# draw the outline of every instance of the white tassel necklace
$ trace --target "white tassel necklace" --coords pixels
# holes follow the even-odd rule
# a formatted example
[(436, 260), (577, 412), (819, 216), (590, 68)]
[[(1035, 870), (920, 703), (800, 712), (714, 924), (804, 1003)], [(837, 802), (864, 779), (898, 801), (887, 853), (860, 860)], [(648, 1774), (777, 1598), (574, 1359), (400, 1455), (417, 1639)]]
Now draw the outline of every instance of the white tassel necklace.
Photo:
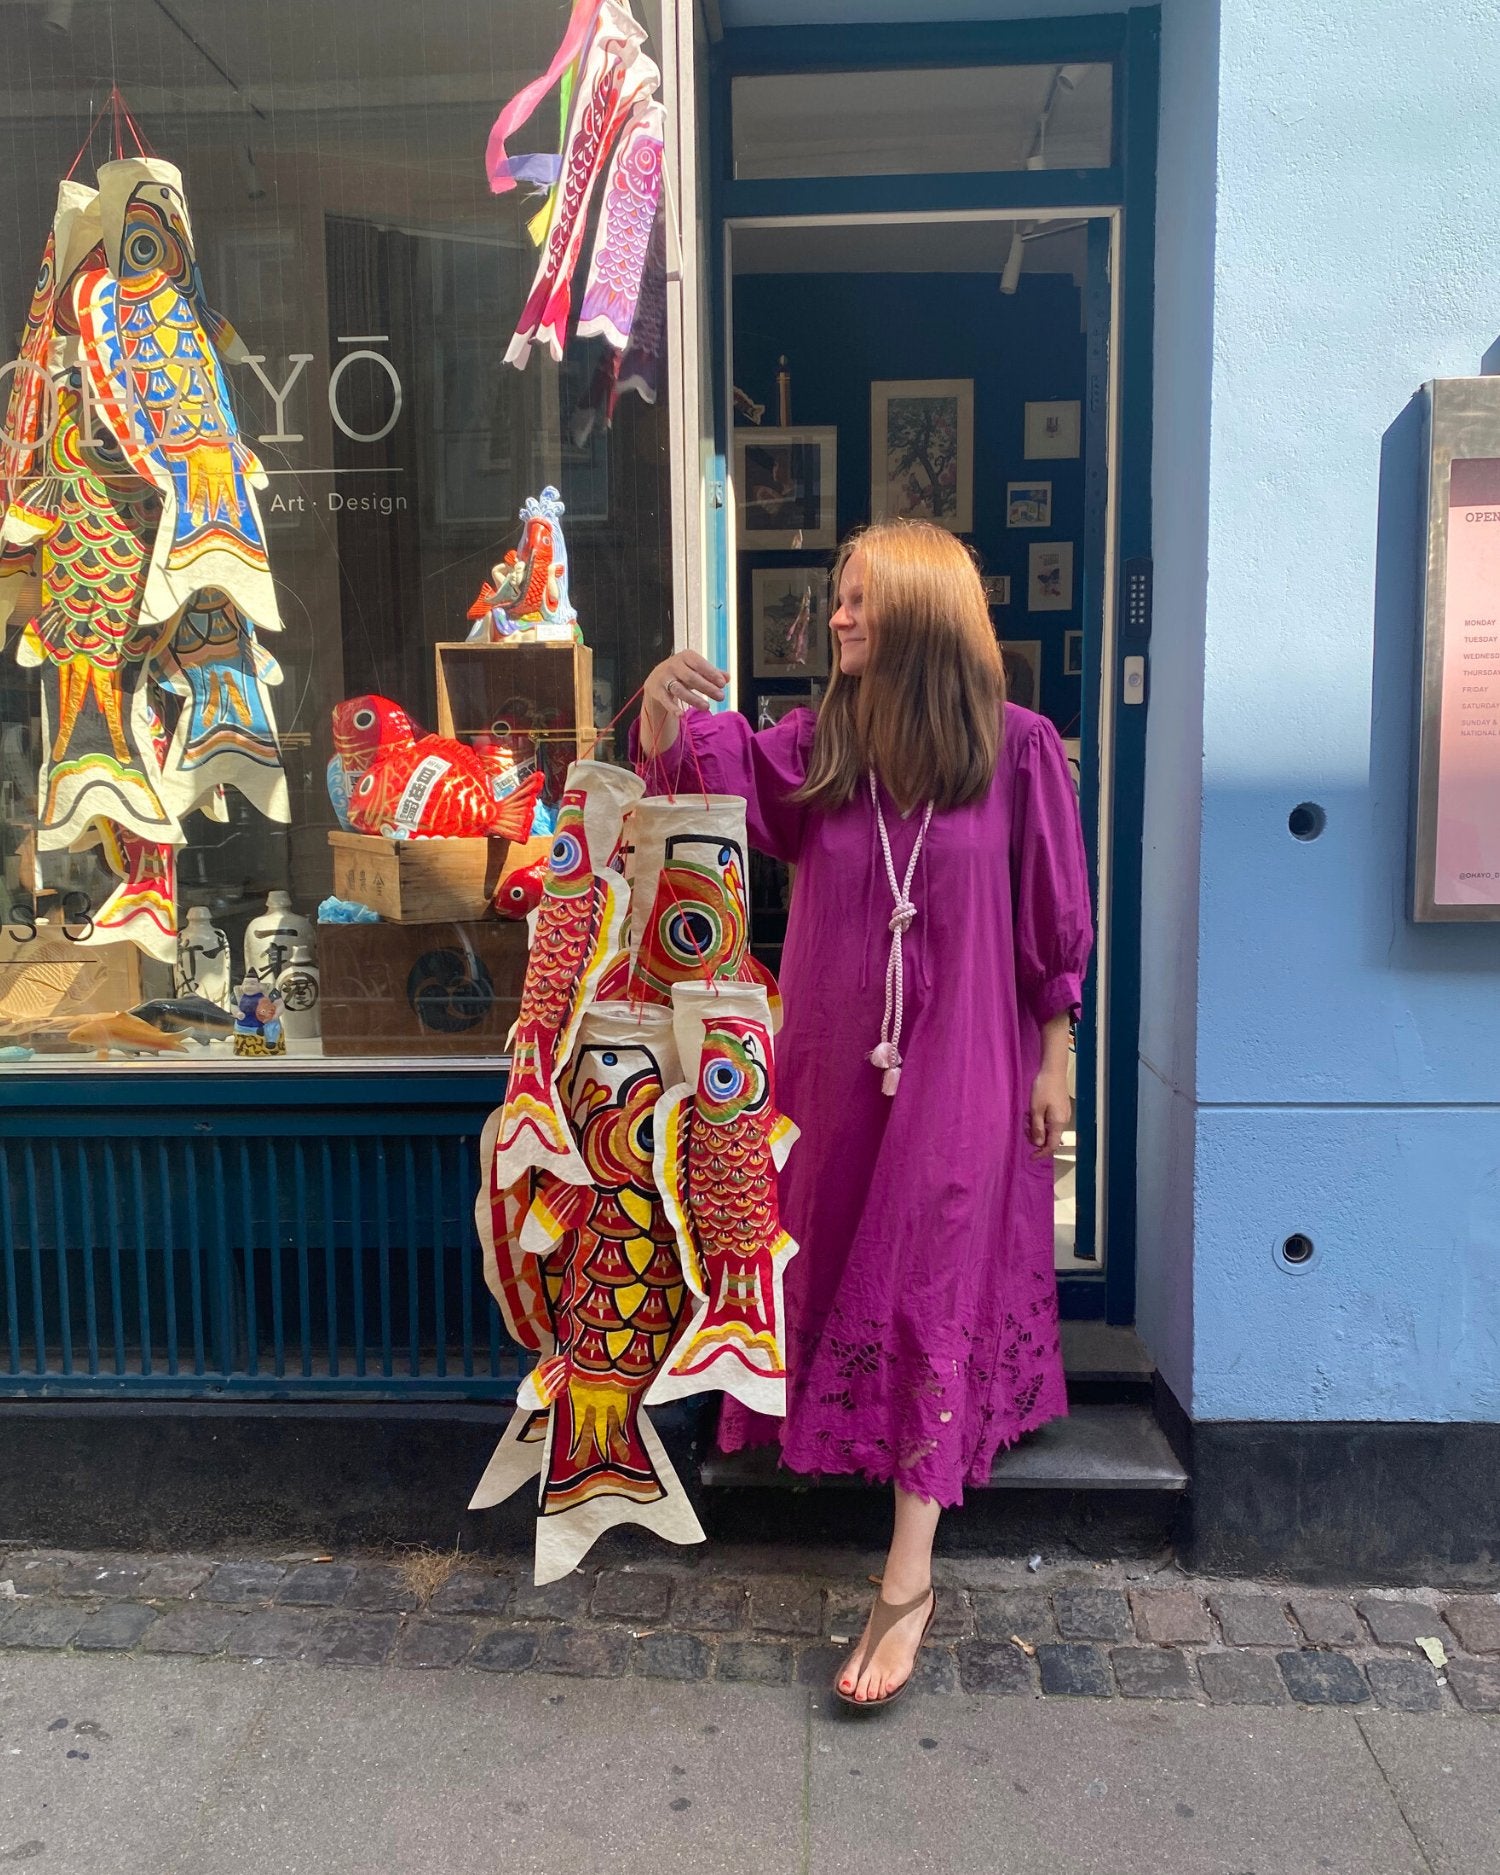
[(893, 904), (889, 925), (891, 936), (885, 983), (885, 1002), (880, 1041), (867, 1058), (882, 1074), (882, 1093), (893, 1098), (899, 1086), (902, 1062), (899, 1046), (904, 1012), (904, 981), (903, 938), (916, 916), (916, 907), (910, 895), (918, 861), (933, 814), (933, 804), (928, 802), (911, 854), (904, 881), (898, 881), (885, 820), (880, 804), (877, 777), (872, 767), (868, 775), (869, 790)]

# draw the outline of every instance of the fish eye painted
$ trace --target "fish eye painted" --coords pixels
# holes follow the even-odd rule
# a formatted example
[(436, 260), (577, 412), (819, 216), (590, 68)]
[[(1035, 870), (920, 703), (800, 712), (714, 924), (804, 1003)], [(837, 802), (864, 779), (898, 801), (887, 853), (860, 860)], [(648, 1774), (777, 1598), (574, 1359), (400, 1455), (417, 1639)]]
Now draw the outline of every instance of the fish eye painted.
[(705, 1077), (708, 1092), (716, 1099), (723, 1101), (734, 1097), (744, 1085), (744, 1076), (739, 1068), (727, 1061), (719, 1061), (710, 1064)]
[(734, 851), (729, 845), (724, 845), (718, 850), (718, 864), (722, 867), (727, 867), (733, 862), (735, 857)]
[(603, 1065), (607, 1067), (613, 1067), (618, 1065), (619, 1056), (614, 1052), (610, 1050), (601, 1055), (600, 1059)]
[(581, 859), (581, 846), (576, 836), (567, 833), (557, 835), (551, 850), (550, 863), (553, 869), (559, 871), (571, 870)]
[(361, 730), (373, 727), (377, 719), (374, 711), (369, 708), (356, 712), (353, 718), (353, 726)]

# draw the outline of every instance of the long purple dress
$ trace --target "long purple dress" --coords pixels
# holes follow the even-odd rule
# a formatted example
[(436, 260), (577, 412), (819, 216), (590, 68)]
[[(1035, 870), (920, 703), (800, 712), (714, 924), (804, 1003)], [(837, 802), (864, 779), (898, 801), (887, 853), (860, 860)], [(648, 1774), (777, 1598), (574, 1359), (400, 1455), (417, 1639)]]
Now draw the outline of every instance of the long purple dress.
[[(918, 913), (905, 939), (905, 1002), (900, 1089), (888, 1098), (867, 1055), (880, 1038), (892, 900), (868, 791), (830, 814), (791, 801), (807, 772), (816, 718), (802, 709), (757, 735), (742, 715), (688, 716), (675, 746), (648, 767), (647, 784), (744, 796), (752, 845), (798, 867), (780, 976), (786, 1021), (777, 1045), (778, 1102), (802, 1130), (781, 1179), (782, 1220), (801, 1248), (787, 1266), (789, 1405), (785, 1422), (766, 1420), (726, 1400), (719, 1441), (726, 1451), (780, 1437), (783, 1463), (801, 1474), (864, 1474), (950, 1506), (989, 1474), (997, 1449), (1066, 1410), (1054, 1273), (1052, 1161), (1034, 1161), (1023, 1131), (1046, 1019), (1078, 1005), (1092, 938), (1087, 872), (1073, 784), (1060, 738), (1046, 719), (1008, 704), (996, 776), (983, 802), (934, 814), (910, 893)], [(904, 877), (922, 815), (905, 818), (880, 790), (898, 880)]]

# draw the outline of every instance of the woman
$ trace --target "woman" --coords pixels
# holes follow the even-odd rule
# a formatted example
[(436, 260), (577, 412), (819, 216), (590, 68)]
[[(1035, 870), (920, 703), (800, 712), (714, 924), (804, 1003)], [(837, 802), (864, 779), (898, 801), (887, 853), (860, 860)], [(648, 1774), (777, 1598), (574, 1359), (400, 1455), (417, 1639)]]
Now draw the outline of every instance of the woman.
[(787, 1266), (789, 1402), (785, 1422), (768, 1422), (727, 1401), (719, 1438), (726, 1451), (780, 1435), (783, 1462), (800, 1473), (860, 1473), (895, 1487), (894, 1531), (879, 1593), (860, 1643), (834, 1681), (847, 1704), (885, 1704), (906, 1688), (935, 1609), (930, 1562), (939, 1513), (988, 1477), (996, 1450), (1066, 1410), (1053, 1273), (1052, 1157), (1071, 1114), (1066, 1065), (1091, 939), (1086, 865), (1070, 768), (1052, 724), (1004, 701), (1003, 670), (979, 576), (964, 546), (934, 524), (874, 525), (845, 546), (835, 571), (837, 664), (819, 714), (799, 710), (757, 735), (741, 715), (690, 716), (722, 699), (725, 676), (691, 651), (666, 659), (647, 678), (640, 732), (649, 781), (745, 796), (752, 844), (797, 868), (780, 979), (787, 1013), (777, 1052), (779, 1103), (803, 1131), (782, 1178), (782, 1219), (802, 1250)]

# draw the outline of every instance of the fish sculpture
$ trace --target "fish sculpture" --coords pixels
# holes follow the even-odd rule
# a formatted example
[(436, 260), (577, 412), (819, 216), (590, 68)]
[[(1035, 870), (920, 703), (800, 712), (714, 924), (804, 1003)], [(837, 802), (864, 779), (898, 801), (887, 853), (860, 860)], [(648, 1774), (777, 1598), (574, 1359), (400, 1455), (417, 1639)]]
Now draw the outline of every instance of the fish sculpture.
[[(563, 1101), (591, 1182), (573, 1186), (542, 1172), (521, 1233), (519, 1250), (539, 1266), (548, 1296), (554, 1342), (524, 1382), (509, 1436), (520, 1441), (522, 1414), (549, 1413), (541, 1479), (534, 1579), (542, 1584), (571, 1572), (603, 1531), (622, 1522), (638, 1523), (675, 1543), (702, 1541), (703, 1532), (642, 1408), (644, 1393), (668, 1356), (680, 1328), (686, 1294), (674, 1233), (664, 1214), (652, 1173), (654, 1113), (664, 1085), (678, 1071), (669, 1013), (660, 1009), (644, 1025), (627, 1012), (595, 1009), (585, 1016), (563, 1084)], [(503, 1438), (496, 1460), (514, 1468)]]
[(519, 513), (524, 526), (521, 547), (505, 553), (467, 612), (474, 626), (469, 635), (471, 641), (567, 641), (582, 643), (582, 634), (569, 596), (567, 551), (561, 526), (565, 507), (557, 488), (548, 485), (539, 496), (526, 499)]
[(135, 1018), (166, 1034), (189, 1034), (204, 1040), (231, 1034), (236, 1019), (233, 1013), (201, 996), (150, 999), (136, 1006), (130, 1013)]
[(527, 919), (539, 906), (544, 892), (549, 861), (536, 861), (507, 875), (500, 882), (493, 897), (493, 909), (500, 918), (518, 922)]
[(335, 757), (342, 767), (344, 812), (353, 831), (396, 839), (491, 836), (525, 840), (544, 779), (537, 771), (518, 781), (513, 756), (497, 747), (473, 748), (457, 739), (421, 734), (405, 711), (389, 699), (364, 695), (337, 705), (332, 714)]
[(622, 941), (627, 905), (625, 882), (610, 864), (622, 849), (624, 810), (642, 793), (642, 783), (630, 772), (591, 760), (573, 764), (563, 796), (521, 996), (505, 1103), (501, 1111), (491, 1177), (497, 1190), (511, 1185), (532, 1166), (549, 1170), (568, 1183), (587, 1185), (589, 1173), (571, 1138), (557, 1084), (598, 979)]
[(784, 1417), (786, 1406), (783, 1282), (785, 1264), (798, 1248), (781, 1225), (776, 1176), (797, 1137), (797, 1127), (776, 1109), (770, 1016), (764, 993), (748, 988), (687, 985), (674, 992), (674, 1008), (686, 1071), (697, 1052), (696, 1076), (665, 1092), (655, 1115), (655, 1175), (697, 1305), (681, 1340), (647, 1397), (651, 1404), (717, 1388), (761, 1413)]
[(99, 1060), (107, 1059), (111, 1051), (139, 1054), (179, 1054), (186, 1049), (186, 1037), (180, 1034), (167, 1034), (135, 1015), (126, 1013), (93, 1015), (68, 1031), (68, 1041), (93, 1048)]

